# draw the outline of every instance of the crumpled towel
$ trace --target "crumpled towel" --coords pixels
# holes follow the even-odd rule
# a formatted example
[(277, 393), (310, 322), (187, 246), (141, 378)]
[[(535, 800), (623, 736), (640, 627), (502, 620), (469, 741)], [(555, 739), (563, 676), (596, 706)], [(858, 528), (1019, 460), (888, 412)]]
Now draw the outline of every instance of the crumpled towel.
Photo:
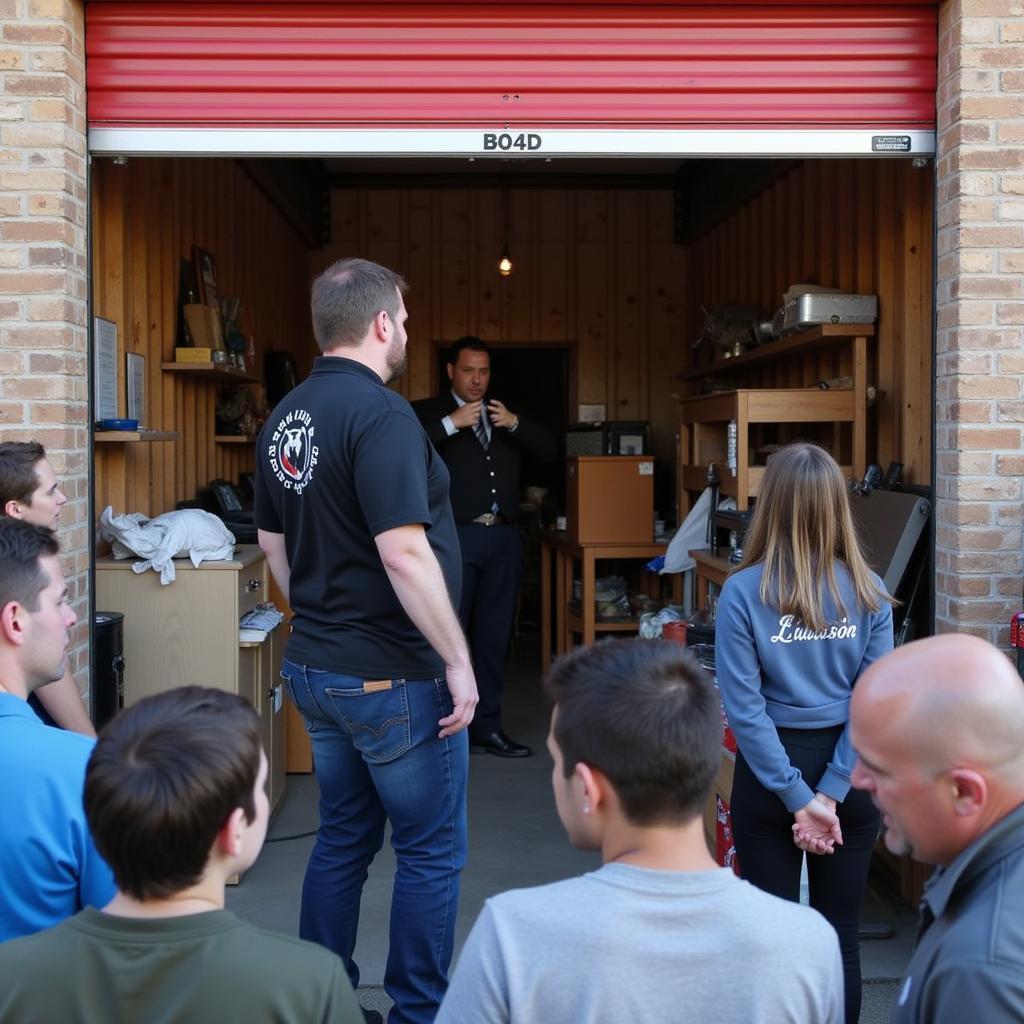
[(174, 557), (189, 557), (195, 568), (204, 560), (227, 560), (233, 557), (235, 538), (217, 515), (198, 509), (186, 509), (169, 512), (150, 519), (140, 513), (115, 514), (111, 506), (106, 506), (100, 517), (100, 534), (103, 539), (112, 542), (113, 555), (117, 560), (139, 556), (144, 560), (132, 565), (134, 573), (141, 573), (151, 568), (159, 572), (161, 584), (165, 586), (175, 579)]

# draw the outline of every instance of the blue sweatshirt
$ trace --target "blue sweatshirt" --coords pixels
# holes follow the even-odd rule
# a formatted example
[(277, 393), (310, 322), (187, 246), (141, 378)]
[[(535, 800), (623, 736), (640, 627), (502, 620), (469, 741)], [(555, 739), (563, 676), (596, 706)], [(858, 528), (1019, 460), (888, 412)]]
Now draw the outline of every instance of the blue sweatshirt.
[[(791, 813), (808, 804), (817, 790), (841, 802), (847, 796), (855, 756), (849, 738), (849, 702), (854, 682), (870, 664), (893, 647), (892, 608), (886, 601), (877, 612), (858, 611), (850, 576), (843, 563), (836, 562), (836, 576), (846, 615), (840, 616), (825, 585), (824, 608), (829, 627), (817, 634), (792, 617), (762, 603), (758, 595), (764, 567), (759, 563), (732, 574), (725, 582), (718, 602), (715, 635), (717, 680), (728, 719), (737, 739), (736, 743), (760, 784), (777, 795)], [(830, 762), (821, 779), (806, 780), (791, 764), (775, 728), (818, 729), (845, 724)], [(881, 579), (873, 577), (881, 590)]]

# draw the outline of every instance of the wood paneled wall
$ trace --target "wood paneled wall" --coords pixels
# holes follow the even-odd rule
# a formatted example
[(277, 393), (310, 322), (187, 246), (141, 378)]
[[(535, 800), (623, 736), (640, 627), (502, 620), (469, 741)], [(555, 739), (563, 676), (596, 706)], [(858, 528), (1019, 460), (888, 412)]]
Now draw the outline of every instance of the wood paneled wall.
[[(826, 160), (804, 162), (691, 246), (691, 293), (707, 310), (726, 300), (756, 303), (769, 313), (779, 306), (782, 294), (791, 284), (806, 283), (837, 287), (839, 291), (879, 295), (879, 315), (869, 381), (883, 392), (870, 418), (869, 458), (885, 467), (891, 460), (904, 462), (907, 482), (930, 483), (933, 409), (932, 316), (934, 293), (933, 246), (934, 179), (931, 169), (915, 169), (909, 160)], [(838, 356), (814, 357), (778, 366), (749, 380), (751, 386), (800, 386), (849, 372), (848, 352)], [(700, 310), (692, 307), (689, 328), (695, 338), (701, 328)]]
[(253, 465), (253, 446), (214, 442), (214, 408), (222, 385), (161, 371), (160, 364), (174, 359), (180, 259), (191, 259), (193, 243), (213, 254), (220, 295), (241, 296), (243, 333), (254, 336), (257, 350), (256, 373), (262, 374), (263, 352), (275, 347), (300, 351), (307, 366), (313, 350), (308, 313), (308, 256), (304, 243), (236, 161), (217, 159), (131, 159), (122, 167), (103, 157), (92, 164), (93, 276), (94, 313), (117, 323), (121, 381), (120, 414), (125, 415), (124, 372), (126, 351), (146, 356), (146, 424), (148, 428), (179, 432), (177, 441), (95, 445), (96, 514), (109, 504), (122, 511), (156, 514), (172, 509), (177, 501), (194, 497), (198, 488), (217, 476), (233, 479)]
[[(409, 370), (398, 387), (412, 400), (437, 391), (435, 343), (447, 344), (465, 334), (476, 334), (491, 344), (549, 343), (572, 347), (568, 420), (575, 421), (577, 403), (604, 403), (609, 419), (651, 419), (657, 454), (671, 465), (675, 457), (675, 410), (672, 375), (684, 366), (686, 343), (680, 326), (687, 308), (686, 251), (672, 241), (672, 194), (665, 191), (534, 189), (466, 189), (454, 178), (452, 189), (337, 189), (333, 194), (332, 246), (315, 257), (317, 270), (340, 256), (358, 255), (401, 271), (409, 283)], [(505, 279), (496, 272), (507, 224), (513, 274)]]

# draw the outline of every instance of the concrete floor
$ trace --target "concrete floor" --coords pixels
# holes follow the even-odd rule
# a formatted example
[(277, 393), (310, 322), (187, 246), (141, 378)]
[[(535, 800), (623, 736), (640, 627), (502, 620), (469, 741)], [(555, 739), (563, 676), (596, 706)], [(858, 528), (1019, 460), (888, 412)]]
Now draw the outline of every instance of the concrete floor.
[[(505, 889), (538, 885), (591, 870), (600, 864), (597, 855), (574, 850), (565, 838), (555, 812), (550, 789), (551, 762), (544, 747), (548, 716), (540, 693), (535, 642), (525, 637), (513, 653), (507, 685), (504, 728), (514, 738), (532, 745), (536, 756), (523, 760), (507, 760), (489, 756), (472, 756), (469, 794), (470, 856), (462, 877), (462, 894), (456, 932), (456, 957), (486, 897)], [(228, 908), (259, 926), (297, 935), (299, 902), (303, 875), (313, 837), (275, 841), (317, 828), (317, 791), (314, 776), (289, 775), (285, 800), (271, 825), (269, 841), (260, 858), (238, 886), (228, 891)], [(892, 927), (892, 937), (862, 942), (862, 961), (865, 984), (861, 1024), (879, 1024), (887, 1020), (897, 986), (913, 946), (917, 918), (909, 908), (891, 905), (870, 891), (865, 906), (865, 922), (883, 928)], [(360, 1000), (365, 1006), (385, 1011), (390, 1004), (381, 987), (387, 950), (388, 914), (394, 859), (387, 842), (371, 869), (364, 893), (356, 958), (361, 970)]]

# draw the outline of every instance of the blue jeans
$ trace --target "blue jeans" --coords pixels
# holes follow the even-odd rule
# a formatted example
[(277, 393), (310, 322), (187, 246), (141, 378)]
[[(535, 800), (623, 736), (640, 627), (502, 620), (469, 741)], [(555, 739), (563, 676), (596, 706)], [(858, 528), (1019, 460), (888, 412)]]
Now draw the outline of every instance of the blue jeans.
[(307, 868), (302, 893), (300, 937), (323, 944), (342, 958), (354, 988), (360, 975), (353, 959), (362, 891), (371, 861), (382, 846), (385, 820), (390, 820), (397, 865), (394, 880), (385, 989), (395, 1003), (389, 1019), (392, 1024), (426, 1024), (433, 1021), (447, 985), (447, 972), (452, 958), (460, 872), (465, 862), (467, 842), (466, 809), (468, 746), (465, 730), (441, 741), (438, 720), (453, 711), (445, 679), (392, 680), (390, 688), (364, 692), (363, 679), (302, 666), (285, 659), (282, 673), (310, 736), (320, 793), (320, 828)]

